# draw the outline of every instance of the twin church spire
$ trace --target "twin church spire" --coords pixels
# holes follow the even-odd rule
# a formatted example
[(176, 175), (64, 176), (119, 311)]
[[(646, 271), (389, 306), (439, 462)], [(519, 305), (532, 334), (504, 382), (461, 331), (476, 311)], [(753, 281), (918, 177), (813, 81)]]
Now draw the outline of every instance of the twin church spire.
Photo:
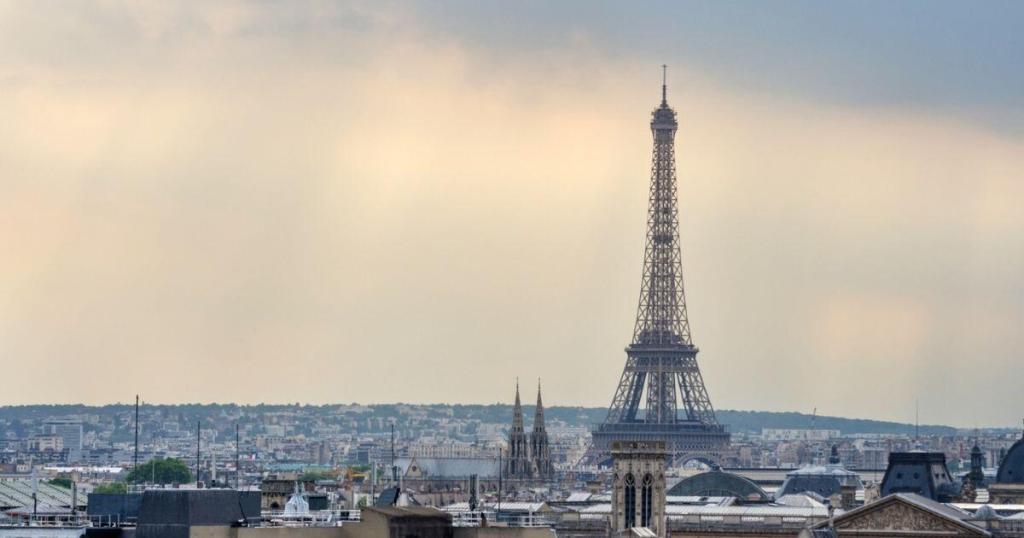
[(550, 478), (554, 473), (548, 436), (546, 431), (540, 383), (538, 379), (537, 401), (534, 414), (534, 422), (532, 431), (528, 436), (525, 430), (518, 380), (517, 381), (512, 426), (509, 434), (508, 449), (508, 462), (506, 468), (506, 473), (509, 478), (530, 479), (543, 479)]

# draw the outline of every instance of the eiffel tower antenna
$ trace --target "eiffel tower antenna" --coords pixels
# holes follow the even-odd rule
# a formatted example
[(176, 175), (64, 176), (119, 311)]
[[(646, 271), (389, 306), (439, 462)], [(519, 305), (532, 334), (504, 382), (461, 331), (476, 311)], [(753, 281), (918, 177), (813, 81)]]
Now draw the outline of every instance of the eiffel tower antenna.
[(640, 293), (632, 341), (626, 349), (626, 363), (606, 419), (593, 434), (593, 444), (583, 463), (598, 464), (607, 461), (612, 441), (665, 441), (669, 452), (675, 457), (685, 454), (703, 459), (705, 463), (719, 463), (728, 449), (730, 436), (717, 420), (696, 360), (698, 349), (692, 341), (683, 285), (674, 145), (678, 125), (675, 111), (667, 104), (667, 66), (663, 65), (662, 101), (652, 114), (650, 125), (653, 137), (653, 145), (646, 240)]
[(662, 66), (663, 70), (662, 99), (662, 105), (667, 107), (667, 65), (663, 64)]

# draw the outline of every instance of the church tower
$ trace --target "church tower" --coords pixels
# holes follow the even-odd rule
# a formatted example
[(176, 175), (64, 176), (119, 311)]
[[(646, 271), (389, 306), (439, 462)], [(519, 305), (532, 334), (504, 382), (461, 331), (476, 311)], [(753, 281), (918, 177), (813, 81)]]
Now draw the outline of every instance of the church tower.
[(531, 449), (536, 477), (546, 479), (551, 478), (554, 473), (548, 436), (545, 425), (544, 414), (544, 409), (542, 401), (540, 383), (538, 380), (538, 387), (537, 400), (534, 421), (533, 430), (530, 437)]
[(520, 398), (518, 380), (517, 382), (512, 427), (509, 434), (508, 448), (507, 477), (515, 479), (531, 478), (532, 474), (532, 460), (530, 454), (530, 445), (524, 427), (523, 413)]
[(613, 441), (611, 447), (613, 463), (613, 480), (611, 525), (613, 532), (619, 534), (637, 527), (646, 527), (659, 537), (667, 536), (665, 507), (667, 493), (665, 476), (667, 451), (665, 441)]

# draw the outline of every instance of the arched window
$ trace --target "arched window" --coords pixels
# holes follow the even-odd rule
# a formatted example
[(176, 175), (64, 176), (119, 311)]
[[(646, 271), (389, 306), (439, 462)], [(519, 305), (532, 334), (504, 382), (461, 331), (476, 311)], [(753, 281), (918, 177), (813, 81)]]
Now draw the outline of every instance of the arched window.
[(628, 529), (635, 526), (636, 504), (636, 488), (634, 476), (630, 473), (625, 476), (624, 483), (624, 504), (623, 508), (625, 518), (624, 527)]
[(650, 527), (652, 508), (652, 499), (653, 479), (650, 474), (645, 474), (642, 484), (641, 503), (641, 526), (646, 527)]

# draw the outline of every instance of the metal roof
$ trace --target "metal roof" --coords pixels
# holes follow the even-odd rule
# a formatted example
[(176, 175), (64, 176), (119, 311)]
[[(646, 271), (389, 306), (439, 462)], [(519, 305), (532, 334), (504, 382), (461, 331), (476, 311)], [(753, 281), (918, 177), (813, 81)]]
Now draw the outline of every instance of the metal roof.
[[(502, 512), (523, 512), (532, 513), (545, 511), (549, 511), (550, 507), (544, 502), (501, 501), (500, 506)], [(465, 512), (470, 510), (468, 502), (457, 502), (444, 506), (441, 510), (448, 512)], [(485, 503), (480, 503), (480, 506), (490, 510), (497, 510), (498, 504), (494, 502), (487, 502)]]
[[(0, 479), (0, 510), (6, 510), (33, 505), (33, 479), (18, 478), (20, 479)], [(72, 501), (72, 490), (50, 484), (44, 480), (37, 480), (38, 485), (37, 494), (38, 504), (56, 507), (69, 507)], [(77, 501), (80, 507), (87, 504), (87, 496), (80, 492)]]
[(704, 496), (682, 495), (666, 495), (666, 504), (689, 504), (712, 505), (727, 505), (732, 503), (736, 497), (728, 496)]
[(467, 478), (475, 473), (479, 478), (497, 478), (500, 470), (498, 459), (494, 458), (445, 458), (417, 457), (411, 458), (396, 458), (395, 463), (404, 477), (409, 472), (411, 467), (415, 466), (422, 473), (425, 478)]
[[(824, 505), (809, 507), (797, 507), (773, 505), (735, 506), (681, 505), (667, 505), (666, 510), (666, 516), (738, 517), (743, 518), (768, 517), (798, 517), (807, 518), (828, 517), (828, 510)], [(611, 514), (611, 504), (599, 504), (582, 509), (580, 513), (591, 514)], [(837, 514), (842, 512), (837, 510)]]
[[(994, 504), (996, 505), (990, 505), (998, 512), (1024, 512), (1024, 504)], [(976, 503), (951, 503), (951, 505), (961, 510), (972, 512), (987, 503), (974, 502)]]
[(735, 474), (721, 471), (710, 471), (688, 477), (675, 484), (667, 493), (671, 495), (688, 496), (730, 496), (748, 500), (753, 499), (764, 500), (768, 498), (765, 492), (751, 480)]

